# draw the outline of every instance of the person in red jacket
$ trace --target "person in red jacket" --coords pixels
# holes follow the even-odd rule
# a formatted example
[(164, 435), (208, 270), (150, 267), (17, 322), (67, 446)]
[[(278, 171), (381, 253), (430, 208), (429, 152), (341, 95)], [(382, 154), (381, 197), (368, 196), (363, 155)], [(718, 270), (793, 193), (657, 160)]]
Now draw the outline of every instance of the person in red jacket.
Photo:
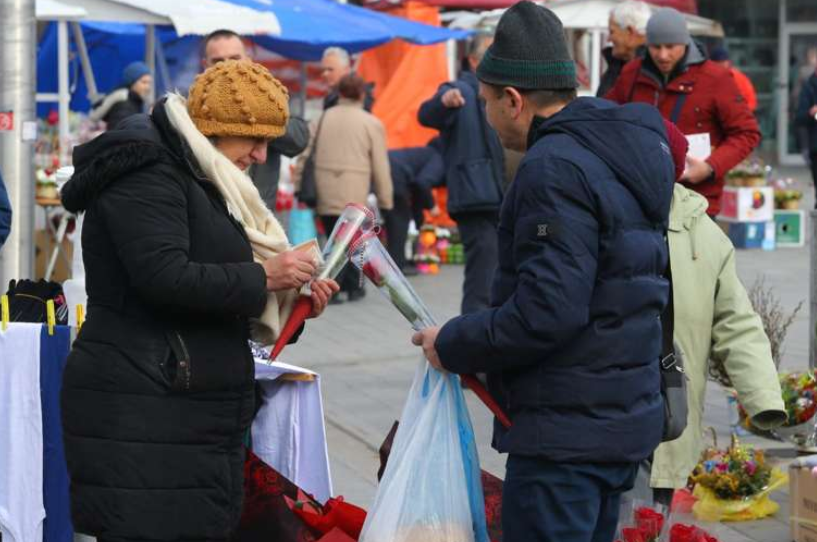
[(687, 156), (687, 169), (679, 181), (706, 197), (709, 202), (708, 214), (713, 217), (719, 213), (724, 176), (732, 168), (748, 156), (759, 144), (761, 137), (757, 122), (729, 71), (706, 58), (700, 46), (691, 39), (683, 15), (671, 8), (662, 8), (653, 15), (647, 25), (648, 54), (627, 64), (617, 82), (604, 97), (621, 104), (631, 102), (644, 102), (652, 104), (659, 109), (664, 117), (675, 123), (685, 135), (708, 133), (712, 147), (711, 154), (703, 159)]

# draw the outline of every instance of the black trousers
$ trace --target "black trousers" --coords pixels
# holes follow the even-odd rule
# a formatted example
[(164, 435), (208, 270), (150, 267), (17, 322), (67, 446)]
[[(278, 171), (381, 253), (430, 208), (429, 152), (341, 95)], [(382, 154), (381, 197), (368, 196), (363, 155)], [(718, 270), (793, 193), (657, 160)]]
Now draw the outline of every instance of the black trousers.
[[(348, 262), (336, 280), (340, 286), (341, 291), (349, 293), (364, 289), (361, 280), (361, 272), (352, 264)], [(331, 234), (340, 216), (319, 216), (324, 227), (327, 236)]]
[(464, 247), (465, 265), (465, 276), (463, 286), (463, 297), (461, 307), (462, 314), (472, 313), (489, 307), (490, 288), (498, 261), (498, 237), (497, 233), (498, 213), (494, 212), (478, 213), (458, 214), (455, 218)]
[(405, 247), (408, 235), (408, 229), (412, 216), (412, 211), (410, 203), (407, 199), (399, 198), (395, 198), (393, 210), (388, 211), (385, 215), (385, 223), (387, 236), (388, 252), (397, 265), (400, 270), (404, 269), (406, 264), (405, 251)]

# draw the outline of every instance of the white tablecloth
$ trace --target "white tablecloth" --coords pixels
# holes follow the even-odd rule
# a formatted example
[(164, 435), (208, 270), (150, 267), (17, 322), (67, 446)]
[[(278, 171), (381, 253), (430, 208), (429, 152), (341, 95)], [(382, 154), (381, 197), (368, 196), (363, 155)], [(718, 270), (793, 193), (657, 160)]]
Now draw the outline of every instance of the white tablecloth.
[[(255, 454), (305, 491), (324, 504), (332, 495), (332, 488), (323, 412), (319, 375), (309, 370), (279, 362), (267, 365), (265, 361), (256, 359), (256, 379), (260, 382), (263, 392), (263, 404), (252, 425), (252, 446)], [(314, 381), (291, 381), (279, 379), (284, 374), (311, 375), (315, 377)]]

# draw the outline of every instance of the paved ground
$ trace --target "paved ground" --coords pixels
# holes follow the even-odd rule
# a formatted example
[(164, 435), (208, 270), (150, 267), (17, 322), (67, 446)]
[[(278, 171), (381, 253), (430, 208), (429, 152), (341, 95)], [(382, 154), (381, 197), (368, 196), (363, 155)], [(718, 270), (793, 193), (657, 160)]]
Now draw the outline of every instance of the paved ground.
[[(331, 307), (322, 319), (310, 323), (299, 344), (290, 346), (281, 357), (285, 361), (314, 369), (321, 373), (335, 493), (343, 495), (350, 501), (368, 508), (375, 494), (378, 463), (376, 451), (394, 421), (398, 418), (419, 357), (418, 350), (410, 344), (411, 331), (408, 325), (390, 305), (369, 286), (369, 294), (362, 302)], [(757, 277), (764, 276), (790, 311), (799, 301), (808, 299), (808, 249), (781, 249), (773, 252), (741, 251), (738, 255), (739, 274), (748, 288)], [(462, 266), (446, 266), (439, 275), (419, 277), (411, 280), (419, 294), (428, 304), (433, 314), (442, 322), (458, 313), (462, 275)], [(791, 540), (788, 524), (788, 489), (774, 495), (783, 507), (774, 519), (717, 527), (716, 532), (722, 542), (782, 542)], [(483, 468), (502, 477), (504, 473), (504, 458), (490, 448), (490, 418), (486, 409), (469, 392), (468, 399)], [(786, 352), (783, 363), (784, 369), (802, 369), (808, 367), (808, 307), (806, 302), (785, 343)], [(722, 443), (728, 442), (730, 432), (725, 397), (718, 384), (710, 384), (707, 393), (706, 424), (716, 428)], [(783, 462), (793, 456), (793, 450), (785, 444), (749, 437), (745, 439), (766, 447)], [(788, 172), (805, 180), (805, 171)], [(809, 197), (803, 208), (811, 208), (813, 200)]]

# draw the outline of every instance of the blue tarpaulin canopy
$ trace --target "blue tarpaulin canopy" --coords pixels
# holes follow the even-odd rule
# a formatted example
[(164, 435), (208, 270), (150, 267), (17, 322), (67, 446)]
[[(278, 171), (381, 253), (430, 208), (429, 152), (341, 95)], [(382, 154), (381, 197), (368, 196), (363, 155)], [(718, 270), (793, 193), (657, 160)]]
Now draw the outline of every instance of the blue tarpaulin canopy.
[(299, 60), (319, 60), (324, 49), (330, 46), (340, 46), (352, 53), (362, 51), (395, 39), (403, 39), (410, 42), (423, 45), (433, 44), (452, 39), (465, 39), (470, 33), (427, 25), (348, 4), (341, 4), (331, 0), (228, 0), (229, 2), (259, 10), (268, 10), (274, 12), (280, 23), (282, 30), (279, 36), (262, 36), (254, 38), (262, 46), (286, 57)]
[[(249, 36), (261, 46), (288, 58), (305, 61), (319, 60), (324, 49), (331, 46), (343, 47), (351, 53), (359, 52), (399, 38), (418, 44), (433, 44), (452, 39), (465, 39), (470, 32), (435, 27), (347, 4), (339, 4), (332, 0), (227, 0), (232, 3), (260, 11), (272, 11), (281, 25), (281, 34), (276, 36), (264, 35)], [(82, 21), (81, 25), (99, 89), (107, 93), (118, 86), (122, 69), (130, 62), (144, 59), (145, 43), (145, 26), (137, 24)], [(157, 39), (163, 47), (171, 76), (197, 59), (200, 38), (195, 36), (179, 37), (173, 28), (168, 26), (156, 26)], [(51, 24), (41, 41), (38, 53), (38, 92), (55, 92), (57, 87), (57, 42), (55, 25)], [(85, 111), (90, 108), (85, 82), (80, 73), (78, 62), (72, 62), (70, 67), (72, 86), (71, 109)], [(172, 83), (164, 80), (157, 74), (157, 89), (166, 91)], [(40, 105), (39, 114), (44, 115), (52, 106)]]

